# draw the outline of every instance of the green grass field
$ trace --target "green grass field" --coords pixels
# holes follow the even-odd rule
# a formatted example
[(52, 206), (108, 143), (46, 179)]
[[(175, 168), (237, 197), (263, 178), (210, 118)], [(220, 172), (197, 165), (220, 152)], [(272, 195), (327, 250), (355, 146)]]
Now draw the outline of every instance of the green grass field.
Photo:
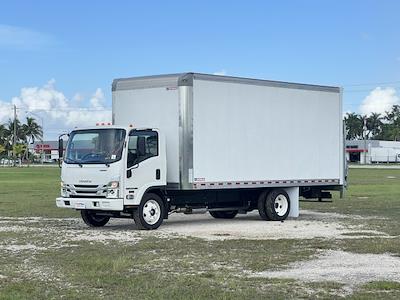
[[(59, 168), (0, 168), (0, 299), (203, 299), (245, 299), (330, 298), (373, 299), (379, 298), (400, 299), (400, 286), (398, 282), (381, 280), (363, 284), (347, 295), (342, 293), (343, 284), (335, 282), (303, 282), (290, 279), (272, 279), (247, 276), (248, 273), (282, 268), (292, 262), (311, 259), (318, 251), (329, 249), (360, 253), (390, 253), (400, 257), (400, 170), (380, 170), (358, 169), (350, 170), (350, 186), (345, 199), (335, 199), (330, 203), (301, 203), (301, 209), (359, 216), (346, 219), (347, 224), (354, 224), (382, 232), (396, 238), (373, 237), (369, 238), (328, 239), (232, 240), (204, 240), (199, 238), (171, 236), (161, 237), (151, 232), (132, 232), (132, 227), (87, 229), (77, 219), (80, 215), (72, 210), (55, 208), (55, 199), (59, 193)], [(74, 235), (97, 234), (120, 234), (133, 237), (131, 241), (121, 241), (100, 242), (93, 240), (74, 240)]]

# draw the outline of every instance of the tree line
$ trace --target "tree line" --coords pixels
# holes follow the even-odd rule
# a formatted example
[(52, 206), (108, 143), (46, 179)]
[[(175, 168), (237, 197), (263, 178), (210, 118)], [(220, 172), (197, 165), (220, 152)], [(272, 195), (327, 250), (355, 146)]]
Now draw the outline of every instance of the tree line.
[(393, 105), (390, 111), (386, 111), (384, 114), (374, 113), (368, 116), (354, 113), (347, 113), (344, 118), (346, 129), (346, 139), (349, 140), (365, 139), (363, 138), (378, 140), (383, 140), (400, 141), (400, 105)]
[[(18, 119), (14, 120), (10, 120), (4, 124), (0, 124), (0, 157), (6, 155), (10, 157), (11, 156), (14, 158), (21, 158), (30, 159), (28, 148), (28, 144), (40, 139), (43, 135), (43, 130), (41, 126), (37, 123), (35, 119), (31, 117), (26, 117), (25, 123), (21, 123)], [(15, 133), (15, 144), (14, 141), (14, 131)]]

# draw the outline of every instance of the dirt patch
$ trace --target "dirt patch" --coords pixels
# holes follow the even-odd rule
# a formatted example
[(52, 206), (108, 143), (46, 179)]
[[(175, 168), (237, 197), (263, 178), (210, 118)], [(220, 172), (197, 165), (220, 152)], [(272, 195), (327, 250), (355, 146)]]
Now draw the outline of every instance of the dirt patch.
[(256, 277), (281, 278), (296, 279), (302, 281), (314, 282), (329, 281), (333, 281), (341, 283), (345, 285), (348, 291), (357, 286), (373, 281), (393, 281), (400, 282), (400, 258), (389, 254), (359, 254), (341, 251), (328, 250), (323, 252), (314, 259), (303, 262), (297, 262), (289, 265), (286, 269), (278, 271), (266, 271), (255, 274)]
[(105, 230), (101, 231), (101, 229), (97, 230), (88, 230), (82, 231), (74, 230), (73, 232), (69, 232), (66, 236), (66, 241), (83, 241), (100, 242), (104, 244), (107, 244), (112, 241), (117, 241), (127, 243), (134, 243), (138, 242), (141, 238), (139, 232), (131, 231), (132, 232), (127, 231)]
[(32, 244), (24, 244), (20, 245), (14, 244), (10, 244), (12, 245), (0, 245), (0, 250), (11, 251), (11, 252), (30, 251), (36, 251), (45, 250), (48, 248), (44, 247), (40, 247)]
[(336, 239), (383, 237), (390, 237), (385, 233), (365, 228), (360, 225), (353, 225), (346, 223), (346, 219), (365, 218), (360, 216), (349, 216), (332, 213), (322, 213), (311, 211), (302, 211), (299, 219), (289, 219), (283, 222), (266, 222), (261, 220), (257, 212), (252, 212), (246, 215), (239, 215), (235, 219), (229, 220), (214, 219), (209, 214), (199, 215), (172, 215), (156, 232), (156, 234), (164, 233), (168, 235), (179, 235), (197, 237), (211, 240), (234, 239), (270, 239), (274, 240), (283, 239), (311, 239), (315, 238)]
[(370, 220), (372, 219), (385, 220), (388, 218), (377, 216), (364, 216), (353, 214), (343, 214), (332, 212), (321, 212), (309, 210), (304, 210), (304, 209), (300, 211), (300, 215), (299, 219), (321, 220), (323, 221), (338, 220), (344, 220), (348, 219), (355, 220)]
[[(0, 232), (24, 232), (45, 236), (54, 241), (58, 241), (60, 246), (72, 242), (81, 241), (100, 242), (106, 244), (113, 240), (126, 243), (136, 243), (144, 236), (155, 236), (161, 238), (168, 238), (180, 236), (198, 237), (209, 240), (242, 239), (269, 239), (273, 240), (284, 239), (311, 239), (315, 238), (334, 239), (385, 237), (390, 238), (386, 233), (368, 229), (359, 224), (354, 225), (354, 220), (366, 218), (361, 216), (349, 215), (343, 215), (335, 213), (324, 213), (302, 210), (299, 219), (289, 219), (283, 222), (270, 222), (262, 221), (257, 212), (252, 212), (245, 215), (239, 215), (234, 219), (228, 220), (212, 218), (209, 214), (193, 215), (173, 214), (157, 231), (138, 231), (132, 220), (120, 219), (113, 219), (103, 228), (92, 229), (87, 227), (82, 220), (75, 218), (54, 219), (50, 218), (14, 218), (0, 218)], [(353, 222), (346, 222), (350, 218)]]

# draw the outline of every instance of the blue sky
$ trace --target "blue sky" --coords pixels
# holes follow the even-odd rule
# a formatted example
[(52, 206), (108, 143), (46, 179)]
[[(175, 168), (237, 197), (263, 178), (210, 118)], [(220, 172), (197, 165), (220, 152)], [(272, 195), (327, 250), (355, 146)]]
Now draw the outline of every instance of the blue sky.
[[(36, 112), (48, 121), (47, 129), (54, 134), (60, 129), (73, 126), (82, 116), (64, 124), (54, 116), (56, 109), (82, 107), (109, 108), (111, 101), (111, 83), (113, 78), (190, 71), (209, 73), (221, 72), (229, 75), (318, 84), (345, 86), (344, 111), (365, 111), (383, 103), (387, 105), (399, 102), (400, 80), (400, 1), (304, 1), (92, 1), (5, 1), (0, 4), (0, 102), (0, 118), (6, 119), (6, 104), (14, 100), (24, 110), (36, 108), (28, 104), (44, 97), (50, 107), (54, 115), (48, 116), (44, 110)], [(366, 108), (360, 107), (362, 103), (370, 105)]]

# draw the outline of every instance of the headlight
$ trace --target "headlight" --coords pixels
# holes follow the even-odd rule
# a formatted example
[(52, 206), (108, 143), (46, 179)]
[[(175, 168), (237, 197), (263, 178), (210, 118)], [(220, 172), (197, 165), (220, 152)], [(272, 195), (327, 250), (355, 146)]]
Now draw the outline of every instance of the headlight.
[(119, 196), (119, 182), (117, 181), (112, 181), (108, 183), (107, 188), (107, 198), (118, 198)]
[(111, 189), (115, 189), (119, 187), (119, 182), (117, 181), (112, 181), (108, 183), (108, 188)]
[(60, 191), (61, 197), (69, 197), (66, 184), (62, 181), (60, 183), (61, 189), (61, 193)]

